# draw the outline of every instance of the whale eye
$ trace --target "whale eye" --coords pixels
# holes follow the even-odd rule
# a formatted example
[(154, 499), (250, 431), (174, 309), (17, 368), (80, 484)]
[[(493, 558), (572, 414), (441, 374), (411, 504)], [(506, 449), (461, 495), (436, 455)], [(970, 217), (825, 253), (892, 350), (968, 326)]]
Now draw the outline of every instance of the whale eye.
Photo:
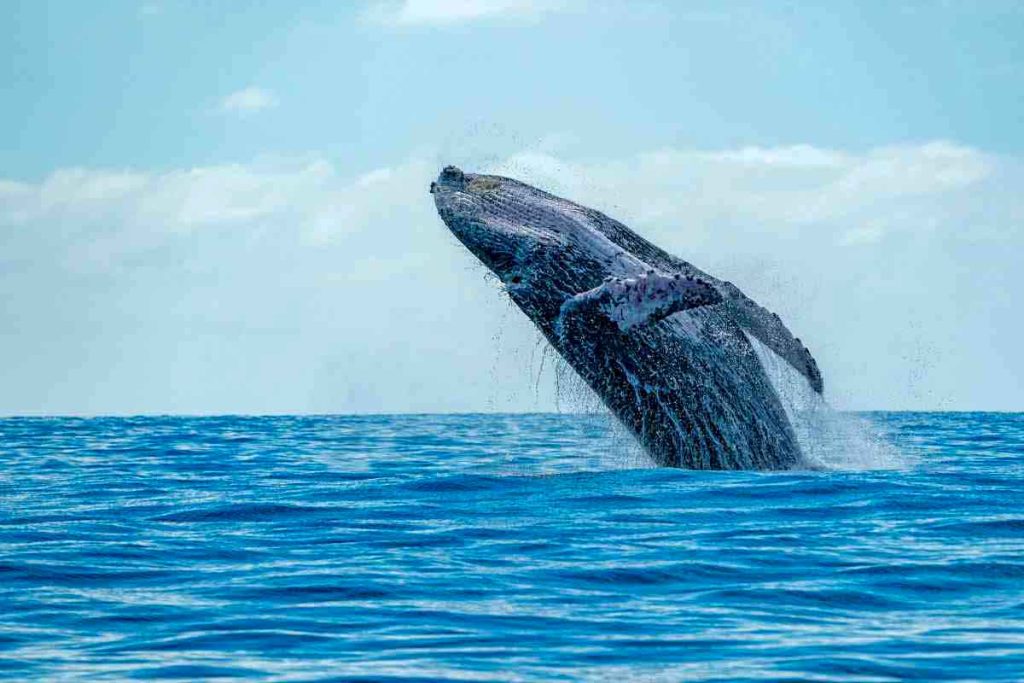
[(519, 284), (523, 281), (522, 280), (521, 276), (517, 275), (514, 275), (509, 281), (513, 284)]

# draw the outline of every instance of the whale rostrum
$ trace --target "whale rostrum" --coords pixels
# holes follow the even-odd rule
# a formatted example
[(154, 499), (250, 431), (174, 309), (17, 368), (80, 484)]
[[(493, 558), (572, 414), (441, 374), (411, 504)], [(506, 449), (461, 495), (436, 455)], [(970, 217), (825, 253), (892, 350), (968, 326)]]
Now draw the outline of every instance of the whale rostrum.
[(558, 352), (659, 465), (700, 469), (787, 469), (803, 463), (799, 445), (779, 397), (753, 346), (757, 342), (790, 365), (818, 395), (824, 390), (821, 375), (811, 354), (774, 314), (756, 304), (731, 283), (723, 281), (667, 253), (609, 216), (507, 177), (465, 173), (449, 165), (430, 187), (439, 215), (454, 235), (501, 280), (512, 301), (526, 314)]

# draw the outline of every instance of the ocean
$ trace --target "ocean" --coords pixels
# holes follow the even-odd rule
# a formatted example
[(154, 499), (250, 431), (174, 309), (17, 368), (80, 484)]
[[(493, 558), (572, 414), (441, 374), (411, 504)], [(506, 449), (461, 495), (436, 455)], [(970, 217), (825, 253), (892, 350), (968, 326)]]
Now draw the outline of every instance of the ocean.
[(874, 413), (851, 416), (900, 454), (885, 464), (849, 448), (839, 469), (772, 473), (700, 472), (650, 468), (604, 416), (571, 414), (257, 417), (11, 418), (0, 420), (0, 675), (17, 680), (217, 679), (418, 681), (433, 680), (1006, 680), (1024, 680), (1024, 414), (960, 413)]

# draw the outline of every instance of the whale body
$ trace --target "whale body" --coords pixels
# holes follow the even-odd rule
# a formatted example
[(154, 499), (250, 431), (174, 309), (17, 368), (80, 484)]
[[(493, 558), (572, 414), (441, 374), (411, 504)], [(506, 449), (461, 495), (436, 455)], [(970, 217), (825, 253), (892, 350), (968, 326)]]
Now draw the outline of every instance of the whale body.
[(698, 469), (786, 469), (803, 464), (800, 447), (784, 408), (754, 347), (758, 344), (789, 364), (818, 395), (823, 391), (822, 377), (811, 354), (777, 317), (745, 296), (739, 289), (658, 248), (618, 222), (601, 213), (510, 178), (466, 173), (449, 165), (430, 187), (440, 217), (459, 241), (499, 278), (510, 297), (658, 465)]

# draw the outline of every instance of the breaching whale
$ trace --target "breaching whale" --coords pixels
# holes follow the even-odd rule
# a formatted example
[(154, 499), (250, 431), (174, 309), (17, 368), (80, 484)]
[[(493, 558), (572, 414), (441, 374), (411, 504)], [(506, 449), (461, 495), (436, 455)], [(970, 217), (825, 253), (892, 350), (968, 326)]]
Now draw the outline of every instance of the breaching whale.
[(501, 280), (509, 296), (659, 465), (699, 469), (786, 469), (802, 464), (800, 447), (785, 410), (753, 345), (761, 344), (794, 368), (819, 395), (823, 381), (813, 357), (777, 316), (755, 303), (730, 282), (722, 281), (669, 254), (604, 214), (506, 177), (465, 173), (448, 165), (430, 187), (440, 217), (456, 237)]

